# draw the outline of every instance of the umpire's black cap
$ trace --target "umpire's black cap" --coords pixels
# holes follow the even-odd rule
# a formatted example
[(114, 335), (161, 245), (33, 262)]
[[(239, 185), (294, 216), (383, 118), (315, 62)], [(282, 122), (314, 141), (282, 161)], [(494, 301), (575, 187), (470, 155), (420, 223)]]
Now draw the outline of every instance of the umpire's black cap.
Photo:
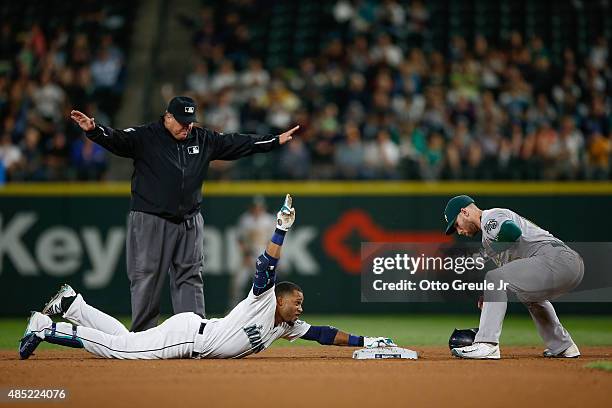
[(167, 107), (167, 112), (171, 113), (179, 123), (186, 124), (193, 122), (196, 122), (196, 105), (195, 101), (191, 98), (186, 96), (177, 96), (172, 98)]

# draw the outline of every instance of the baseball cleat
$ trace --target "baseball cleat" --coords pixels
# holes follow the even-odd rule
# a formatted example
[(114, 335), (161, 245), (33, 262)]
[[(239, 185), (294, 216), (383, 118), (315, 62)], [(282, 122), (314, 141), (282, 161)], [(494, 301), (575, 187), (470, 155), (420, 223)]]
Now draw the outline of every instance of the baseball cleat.
[(580, 357), (581, 354), (576, 344), (572, 342), (572, 345), (568, 348), (562, 352), (557, 354), (553, 354), (549, 349), (544, 350), (543, 355), (544, 357), (549, 358), (576, 358)]
[(50, 326), (52, 322), (49, 317), (37, 312), (32, 312), (27, 325), (24, 335), (20, 341), (19, 350), (20, 359), (26, 359), (30, 357), (38, 346), (44, 339), (44, 331), (46, 327)]
[(499, 345), (495, 344), (485, 343), (475, 343), (468, 346), (457, 348), (451, 349), (452, 355), (459, 358), (472, 359), (500, 359), (500, 352)]
[(51, 316), (65, 313), (76, 296), (76, 292), (67, 284), (64, 284), (54, 296), (50, 300), (43, 308), (42, 313), (46, 315)]

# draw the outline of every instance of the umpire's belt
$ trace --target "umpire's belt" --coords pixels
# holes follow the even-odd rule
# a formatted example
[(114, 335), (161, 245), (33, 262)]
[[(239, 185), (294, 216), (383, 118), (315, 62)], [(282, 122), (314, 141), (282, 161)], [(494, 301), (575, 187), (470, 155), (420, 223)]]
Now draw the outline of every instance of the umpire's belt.
[(200, 358), (200, 353), (195, 350), (202, 350), (203, 342), (203, 338), (202, 336), (207, 323), (205, 322), (201, 322), (199, 329), (194, 341), (194, 348), (192, 352), (192, 358)]

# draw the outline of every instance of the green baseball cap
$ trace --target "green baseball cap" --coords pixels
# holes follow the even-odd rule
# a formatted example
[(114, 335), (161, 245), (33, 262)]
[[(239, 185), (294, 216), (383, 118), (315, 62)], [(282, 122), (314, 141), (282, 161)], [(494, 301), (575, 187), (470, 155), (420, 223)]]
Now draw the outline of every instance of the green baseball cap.
[(466, 195), (460, 195), (454, 197), (449, 200), (444, 211), (444, 217), (447, 224), (445, 232), (447, 236), (455, 232), (455, 225), (456, 219), (462, 208), (464, 208), (471, 204), (475, 202), (472, 198)]

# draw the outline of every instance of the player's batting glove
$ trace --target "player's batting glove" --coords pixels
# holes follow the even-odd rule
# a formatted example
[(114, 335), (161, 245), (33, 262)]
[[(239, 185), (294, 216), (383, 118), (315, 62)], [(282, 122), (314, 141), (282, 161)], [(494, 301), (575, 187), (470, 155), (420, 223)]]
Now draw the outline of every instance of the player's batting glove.
[(392, 339), (383, 337), (364, 337), (364, 347), (368, 348), (387, 347), (392, 347), (397, 346), (393, 341)]
[(295, 219), (295, 210), (292, 206), (292, 196), (289, 194), (287, 194), (283, 205), (277, 214), (277, 228), (284, 231), (288, 231), (294, 223)]

